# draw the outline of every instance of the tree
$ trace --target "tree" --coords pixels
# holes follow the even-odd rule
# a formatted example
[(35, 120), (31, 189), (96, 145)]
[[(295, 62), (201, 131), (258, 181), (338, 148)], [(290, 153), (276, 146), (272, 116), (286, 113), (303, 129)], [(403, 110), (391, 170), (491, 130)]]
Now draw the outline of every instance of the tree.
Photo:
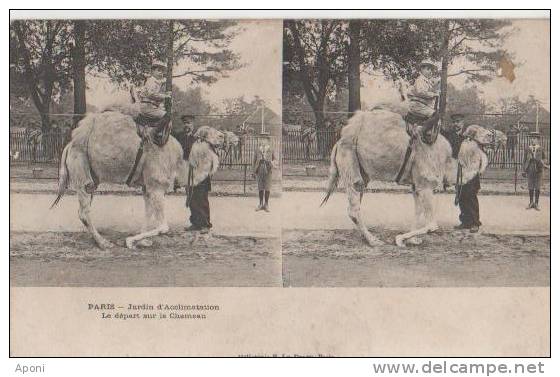
[[(495, 19), (447, 19), (433, 21), (433, 30), (439, 31), (441, 36), (441, 45), (439, 54), (441, 61), (441, 83), (440, 112), (444, 115), (446, 111), (447, 87), (447, 81), (448, 77), (465, 76), (467, 82), (486, 82), (495, 77), (498, 65), (501, 60), (511, 61), (512, 57), (509, 53), (501, 48), (503, 41), (507, 34), (502, 31), (504, 27), (510, 25), (511, 21)], [(448, 73), (450, 66), (454, 63), (460, 63), (460, 69)]]
[[(325, 129), (325, 118), (324, 111), (327, 95), (332, 92), (338, 82), (344, 77), (348, 75), (343, 63), (345, 59), (344, 38), (344, 22), (337, 20), (303, 20), (299, 21), (293, 20), (286, 20), (284, 25), (284, 54), (285, 64), (284, 69), (292, 70), (300, 82), (306, 98), (313, 112), (316, 129), (320, 131)], [(328, 153), (323, 133), (319, 132), (317, 137), (319, 153), (324, 156)]]
[(290, 68), (296, 72), (315, 117), (316, 129), (324, 129), (324, 106), (327, 95), (334, 87), (336, 83), (346, 72), (342, 64), (345, 51), (340, 47), (344, 45), (342, 38), (343, 22), (336, 20), (302, 21), (288, 20), (285, 23), (284, 33), (287, 63), (291, 64)]
[(351, 117), (356, 110), (360, 110), (361, 106), (360, 93), (361, 84), (360, 75), (360, 64), (361, 60), (360, 45), (362, 22), (361, 20), (350, 20), (349, 23), (348, 35), (349, 33), (348, 50), (347, 54), (348, 56), (348, 96), (349, 94), (348, 103), (348, 117)]
[(71, 74), (69, 72), (71, 68), (71, 61), (69, 45), (71, 36), (69, 22), (61, 20), (18, 20), (12, 22), (10, 26), (10, 60), (14, 67), (15, 71), (25, 79), (28, 93), (38, 111), (41, 118), (41, 129), (46, 133), (50, 128), (50, 112), (53, 96), (62, 94), (69, 86)]
[[(195, 122), (197, 126), (206, 125), (211, 125), (213, 122), (208, 122), (205, 116), (215, 111), (215, 110), (209, 102), (203, 98), (202, 88), (201, 87), (180, 89), (177, 85), (173, 85), (172, 90), (172, 100), (173, 104), (172, 119), (173, 128), (172, 133), (179, 136), (182, 135), (183, 129), (183, 124), (180, 118), (181, 115), (188, 114), (196, 116)], [(181, 112), (177, 111), (179, 108)]]
[(73, 86), (74, 101), (73, 112), (75, 114), (73, 120), (75, 125), (84, 117), (80, 115), (85, 114), (87, 105), (86, 100), (86, 57), (85, 44), (87, 21), (83, 20), (73, 21), (73, 29), (74, 45), (72, 49)]
[(481, 98), (479, 90), (473, 86), (468, 86), (460, 89), (450, 84), (448, 87), (448, 107), (451, 113), (460, 113), (468, 115), (477, 115), (484, 114), (487, 110), (487, 106), (483, 99)]
[(94, 22), (90, 25), (91, 43), (91, 51), (94, 55), (94, 64), (100, 72), (105, 73), (117, 83), (130, 82), (138, 84), (143, 82), (153, 60), (172, 61), (172, 68), (177, 68), (183, 61), (186, 68), (180, 72), (173, 72), (172, 78), (190, 77), (194, 83), (212, 84), (230, 71), (240, 67), (238, 56), (227, 47), (236, 34), (235, 21), (195, 20), (156, 20), (152, 21), (140, 20), (125, 20), (111, 21), (103, 20)]

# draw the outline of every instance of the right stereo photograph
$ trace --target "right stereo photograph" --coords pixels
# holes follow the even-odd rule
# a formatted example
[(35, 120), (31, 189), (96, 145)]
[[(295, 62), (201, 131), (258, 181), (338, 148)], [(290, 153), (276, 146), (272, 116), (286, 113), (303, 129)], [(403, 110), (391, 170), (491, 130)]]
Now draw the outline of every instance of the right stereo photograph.
[(290, 287), (550, 287), (550, 19), (455, 19), (434, 18), (430, 19), (352, 19), (284, 20), (283, 28), (282, 159), (282, 222), (283, 286)]

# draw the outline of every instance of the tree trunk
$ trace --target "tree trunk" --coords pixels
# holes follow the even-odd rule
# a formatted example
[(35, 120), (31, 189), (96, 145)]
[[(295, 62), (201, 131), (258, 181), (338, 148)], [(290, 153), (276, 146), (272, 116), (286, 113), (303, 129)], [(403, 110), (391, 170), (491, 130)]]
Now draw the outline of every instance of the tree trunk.
[[(170, 92), (172, 91), (172, 87), (173, 67), (174, 63), (173, 59), (174, 53), (174, 21), (169, 19), (168, 24), (168, 32), (166, 53), (167, 55), (167, 63), (166, 86), (165, 85), (166, 91)], [(171, 115), (172, 107), (172, 98), (165, 99), (165, 108), (167, 113)]]
[(360, 91), (361, 84), (360, 75), (360, 49), (359, 45), (361, 25), (361, 20), (351, 20), (349, 23), (349, 33), (348, 56), (348, 88), (349, 92), (348, 105), (348, 117), (351, 117), (355, 111), (360, 110), (361, 106)]
[(440, 88), (439, 111), (442, 118), (445, 116), (447, 99), (447, 84), (448, 74), (449, 56), (449, 52), (450, 26), (450, 21), (445, 19), (443, 29), (443, 34), (441, 48), (441, 60), (442, 66), (440, 78)]
[(317, 150), (321, 157), (323, 158), (327, 155), (328, 151), (326, 150), (328, 133), (326, 132), (325, 125), (324, 105), (321, 101), (313, 110), (315, 120), (316, 136)]
[(85, 70), (86, 66), (85, 47), (85, 32), (87, 25), (85, 20), (74, 21), (74, 36), (75, 44), (72, 53), (73, 83), (74, 101), (74, 108), (73, 127), (82, 119), (87, 110), (86, 107), (86, 89)]
[(41, 129), (42, 133), (47, 133), (50, 131), (51, 125), (50, 119), (50, 115), (48, 111), (46, 111), (40, 113), (41, 121)]

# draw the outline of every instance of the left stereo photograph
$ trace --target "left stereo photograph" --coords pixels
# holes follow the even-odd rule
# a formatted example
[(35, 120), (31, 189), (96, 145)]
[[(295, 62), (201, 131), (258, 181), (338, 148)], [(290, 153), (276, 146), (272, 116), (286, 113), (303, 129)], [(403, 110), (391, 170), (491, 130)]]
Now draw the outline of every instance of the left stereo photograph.
[(10, 21), (10, 117), (9, 128), (10, 166), (10, 286), (15, 287), (270, 287), (282, 285), (280, 210), (275, 206), (282, 192), (280, 167), (282, 95), (282, 20), (158, 19), (17, 19)]

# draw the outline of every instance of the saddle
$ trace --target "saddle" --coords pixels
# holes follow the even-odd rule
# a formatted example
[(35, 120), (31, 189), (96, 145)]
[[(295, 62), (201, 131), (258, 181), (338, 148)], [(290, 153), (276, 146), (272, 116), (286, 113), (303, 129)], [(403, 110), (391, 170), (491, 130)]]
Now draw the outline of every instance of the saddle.
[(160, 147), (164, 146), (168, 142), (172, 124), (170, 116), (167, 112), (166, 115), (159, 119), (151, 117), (141, 114), (134, 118), (137, 128), (137, 133), (142, 140), (138, 149), (133, 166), (126, 179), (126, 184), (131, 187), (135, 187), (139, 178), (140, 168), (142, 164), (143, 158), (144, 143), (150, 142)]
[(137, 126), (137, 132), (138, 134), (144, 142), (149, 141), (160, 147), (167, 143), (171, 130), (171, 118), (169, 114), (167, 114), (160, 119), (148, 116), (144, 114), (140, 114), (134, 119)]
[(422, 131), (420, 138), (424, 143), (430, 145), (434, 143), (439, 135), (440, 127), (439, 119), (440, 117), (438, 110), (432, 116), (428, 118), (421, 116), (419, 116), (409, 113), (404, 117), (406, 124), (406, 130), (409, 136), (411, 136), (403, 161), (395, 178), (395, 182), (399, 184), (406, 184), (405, 180), (402, 179), (406, 177), (408, 171), (410, 170), (410, 166), (409, 162), (412, 154), (412, 144), (415, 140), (412, 136), (412, 127), (419, 125), (422, 125)]
[(437, 111), (430, 117), (424, 117), (409, 113), (404, 117), (406, 124), (406, 130), (408, 135), (412, 137), (412, 126), (422, 125), (422, 131), (421, 138), (423, 142), (430, 145), (434, 143), (439, 133), (439, 114)]

